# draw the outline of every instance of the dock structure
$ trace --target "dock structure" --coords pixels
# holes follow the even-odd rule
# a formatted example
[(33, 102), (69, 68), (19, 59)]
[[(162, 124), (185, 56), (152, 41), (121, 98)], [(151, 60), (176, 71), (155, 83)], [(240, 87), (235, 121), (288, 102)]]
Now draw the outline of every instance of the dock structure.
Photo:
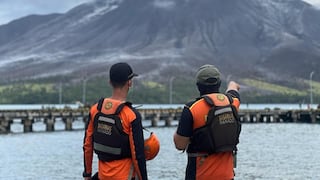
[(276, 109), (272, 110), (268, 109), (263, 109), (265, 110), (240, 110), (239, 114), (241, 122), (244, 123), (320, 123), (320, 109), (300, 110), (286, 110)]
[[(80, 108), (74, 109), (70, 108), (58, 109), (48, 109), (32, 110), (0, 110), (0, 134), (11, 133), (11, 124), (22, 124), (23, 128), (23, 132), (33, 132), (33, 124), (39, 122), (45, 124), (45, 131), (55, 131), (55, 123), (61, 120), (64, 124), (64, 130), (69, 131), (74, 130), (73, 125), (76, 121), (83, 123), (83, 130), (88, 119), (89, 108)], [(268, 109), (258, 110), (250, 110), (246, 109), (239, 112), (240, 120), (244, 123), (320, 123), (320, 109), (302, 110), (286, 110), (276, 109), (272, 110)], [(177, 122), (180, 118), (182, 110), (180, 106), (179, 108), (138, 108), (138, 110), (141, 114), (143, 122), (149, 121), (151, 127), (156, 127), (163, 126), (167, 127), (174, 126), (173, 122)]]

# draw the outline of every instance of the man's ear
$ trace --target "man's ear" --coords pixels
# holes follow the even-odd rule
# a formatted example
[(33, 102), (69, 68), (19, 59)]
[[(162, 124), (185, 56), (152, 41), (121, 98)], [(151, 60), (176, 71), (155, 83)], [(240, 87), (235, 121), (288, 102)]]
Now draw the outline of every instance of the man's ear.
[(133, 86), (132, 85), (132, 79), (129, 79), (131, 80), (127, 80), (129, 81), (127, 82), (129, 87)]

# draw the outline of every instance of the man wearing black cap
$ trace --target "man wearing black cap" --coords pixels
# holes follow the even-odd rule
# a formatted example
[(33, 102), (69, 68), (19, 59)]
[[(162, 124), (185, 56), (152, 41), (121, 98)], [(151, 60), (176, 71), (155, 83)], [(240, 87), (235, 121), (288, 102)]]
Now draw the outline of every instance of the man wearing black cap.
[[(112, 97), (99, 99), (99, 102), (93, 105), (90, 110), (88, 123), (86, 128), (83, 147), (84, 153), (84, 168), (83, 177), (87, 180), (92, 179), (109, 180), (135, 179), (146, 180), (147, 178), (146, 162), (144, 152), (144, 139), (140, 113), (132, 107), (130, 102), (126, 102), (127, 95), (129, 90), (132, 85), (132, 78), (138, 75), (132, 72), (132, 68), (126, 63), (117, 63), (112, 65), (109, 72), (110, 83), (112, 87)], [(91, 179), (92, 167), (93, 151), (97, 154), (99, 160), (98, 171)]]
[[(225, 94), (218, 92), (221, 84), (220, 73), (218, 69), (212, 65), (202, 65), (199, 69), (196, 75), (196, 84), (200, 93), (200, 97), (193, 101), (186, 104), (183, 110), (176, 133), (174, 135), (174, 141), (175, 145), (178, 150), (187, 150), (188, 160), (185, 179), (190, 180), (198, 180), (217, 179), (230, 180), (234, 178), (233, 163), (233, 153), (236, 149), (236, 145), (238, 144), (240, 131), (240, 122), (237, 116), (237, 112), (240, 105), (240, 96), (238, 92), (240, 88), (240, 86), (232, 80), (229, 84)], [(214, 110), (210, 108), (214, 106)]]

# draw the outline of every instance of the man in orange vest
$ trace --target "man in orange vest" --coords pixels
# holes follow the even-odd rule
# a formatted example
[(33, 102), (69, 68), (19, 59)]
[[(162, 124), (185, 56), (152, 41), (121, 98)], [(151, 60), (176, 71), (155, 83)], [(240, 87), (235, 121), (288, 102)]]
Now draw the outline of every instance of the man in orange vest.
[[(123, 179), (147, 180), (147, 176), (146, 163), (144, 151), (144, 142), (143, 131), (140, 113), (134, 108), (126, 100), (128, 92), (132, 85), (132, 78), (138, 75), (132, 72), (132, 68), (126, 63), (121, 62), (111, 66), (109, 73), (110, 83), (113, 89), (111, 97), (99, 99), (99, 102), (93, 105), (90, 110), (88, 123), (86, 127), (83, 146), (84, 156), (84, 169), (83, 176), (85, 180), (95, 179), (106, 180), (125, 180)], [(98, 173), (91, 179), (92, 169), (93, 151), (98, 155)]]
[[(237, 118), (237, 112), (240, 105), (239, 84), (233, 81), (229, 82), (226, 93), (220, 93), (219, 90), (221, 84), (220, 73), (218, 69), (212, 65), (202, 65), (199, 69), (196, 75), (198, 89), (200, 93), (200, 97), (195, 100), (185, 104), (177, 129), (174, 135), (174, 139), (175, 147), (179, 150), (187, 151), (188, 155), (188, 163), (187, 163), (185, 179), (190, 180), (196, 179), (201, 180), (215, 179), (220, 180), (230, 180), (234, 178), (233, 163), (233, 152), (236, 148), (241, 128), (239, 118)], [(217, 109), (212, 116), (220, 116), (216, 118), (218, 123), (207, 125), (210, 115), (208, 114), (211, 107), (208, 103), (209, 100)], [(220, 130), (216, 128), (225, 128), (225, 130)], [(231, 140), (231, 143), (223, 142)]]

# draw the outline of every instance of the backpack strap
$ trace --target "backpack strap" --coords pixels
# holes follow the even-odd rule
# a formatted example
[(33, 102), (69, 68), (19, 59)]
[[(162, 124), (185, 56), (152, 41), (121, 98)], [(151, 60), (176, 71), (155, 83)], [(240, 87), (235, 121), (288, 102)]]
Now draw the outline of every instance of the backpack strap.
[(227, 94), (224, 95), (228, 97), (226, 98), (228, 98), (231, 105), (233, 104), (233, 97), (231, 95)]
[(100, 98), (98, 102), (98, 104), (97, 108), (99, 112), (101, 112), (103, 103), (104, 102), (104, 98)]
[(130, 102), (123, 102), (125, 103), (121, 103), (117, 108), (114, 114), (119, 114), (124, 107), (125, 106), (129, 106), (131, 109), (132, 105)]
[(208, 96), (202, 96), (207, 103), (212, 107), (215, 106), (214, 101)]
[[(229, 105), (228, 103), (227, 106), (222, 108), (217, 109), (213, 109), (215, 110), (214, 115), (218, 115), (226, 112), (232, 111), (234, 114), (235, 115), (236, 115), (233, 107), (232, 102), (233, 102), (232, 97), (226, 95), (229, 101)], [(214, 108), (216, 107), (214, 103), (214, 102), (210, 96), (202, 96), (206, 102), (208, 104), (212, 107), (210, 108)]]

